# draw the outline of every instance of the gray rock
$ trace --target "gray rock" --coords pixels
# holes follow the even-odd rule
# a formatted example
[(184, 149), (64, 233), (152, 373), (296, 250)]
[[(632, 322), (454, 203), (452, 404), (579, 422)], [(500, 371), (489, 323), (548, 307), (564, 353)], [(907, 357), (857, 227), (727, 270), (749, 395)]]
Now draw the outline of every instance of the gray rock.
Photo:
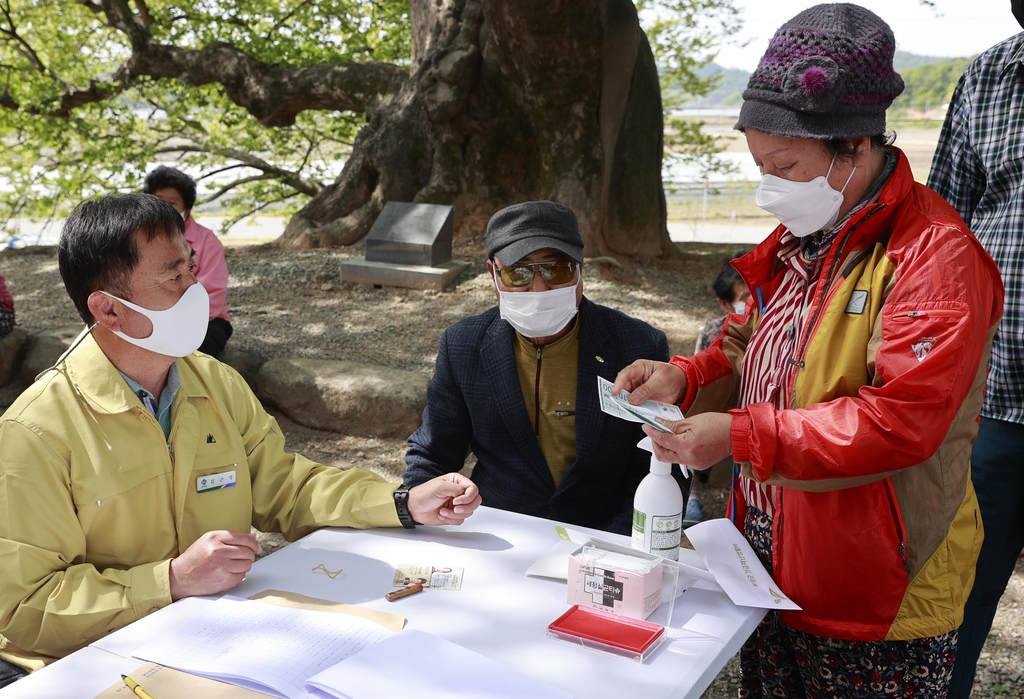
[(293, 420), (308, 427), (353, 435), (370, 435), (378, 437), (406, 437), (420, 425), (422, 411), (426, 404), (427, 375), (361, 363), (307, 359), (277, 359), (266, 362), (258, 372), (258, 394), (262, 400), (280, 409)]
[(84, 327), (80, 325), (40, 333), (33, 338), (29, 344), (27, 354), (21, 369), (22, 376), (27, 384), (31, 384), (39, 373), (53, 366), (62, 353), (63, 354), (82, 331)]
[(263, 358), (255, 352), (235, 349), (227, 347), (217, 358), (222, 362), (234, 368), (245, 380), (250, 387), (255, 391), (257, 387), (257, 378), (259, 369), (264, 362)]
[(17, 374), (26, 355), (30, 338), (29, 334), (22, 328), (15, 326), (9, 334), (0, 339), (0, 387), (7, 386)]

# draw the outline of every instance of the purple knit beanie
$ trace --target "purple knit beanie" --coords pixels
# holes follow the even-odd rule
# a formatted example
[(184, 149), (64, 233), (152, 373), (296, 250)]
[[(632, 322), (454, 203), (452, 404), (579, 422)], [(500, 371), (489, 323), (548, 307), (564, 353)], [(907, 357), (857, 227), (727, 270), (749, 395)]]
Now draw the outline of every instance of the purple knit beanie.
[(873, 12), (854, 4), (819, 4), (800, 13), (777, 30), (742, 96), (744, 100), (735, 128), (742, 131), (748, 128), (776, 135), (821, 139), (872, 136), (885, 132), (885, 110), (904, 90), (904, 82), (893, 67), (895, 40), (890, 27)]

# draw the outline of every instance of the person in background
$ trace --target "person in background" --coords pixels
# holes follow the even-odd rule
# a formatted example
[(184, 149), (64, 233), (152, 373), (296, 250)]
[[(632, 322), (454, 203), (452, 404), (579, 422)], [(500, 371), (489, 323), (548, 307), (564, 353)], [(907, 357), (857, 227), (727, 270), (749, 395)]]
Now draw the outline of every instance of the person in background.
[[(744, 255), (745, 250), (733, 254), (725, 264), (713, 283), (718, 303), (725, 314), (708, 322), (699, 336), (695, 347), (694, 354), (698, 353), (709, 346), (721, 333), (723, 325), (730, 314), (744, 314), (746, 302), (750, 294), (743, 280), (730, 262)], [(683, 527), (688, 527), (703, 521), (704, 517), (702, 497), (704, 485), (708, 483), (712, 468), (699, 470), (694, 474), (684, 515)], [(731, 459), (727, 459), (728, 464), (731, 465)]]
[(705, 468), (730, 455), (736, 463), (730, 514), (780, 588), (802, 610), (769, 612), (740, 652), (741, 697), (946, 697), (960, 626), (984, 535), (970, 473), (970, 448), (977, 433), (992, 338), (1002, 314), (1003, 291), (997, 267), (954, 209), (933, 191), (916, 182), (906, 157), (886, 135), (886, 109), (905, 87), (893, 66), (895, 38), (885, 21), (854, 4), (822, 4), (807, 9), (779, 27), (748, 84), (737, 125), (763, 175), (754, 200), (781, 221), (766, 241), (734, 263), (752, 293), (744, 315), (728, 316), (721, 335), (704, 352), (663, 364), (642, 361), (622, 371), (612, 390), (631, 390), (630, 402), (652, 399), (680, 403), (686, 419), (670, 423), (671, 434), (645, 427), (659, 459)]
[[(487, 268), (499, 304), (482, 314), (461, 320), (443, 333), (421, 427), (409, 437), (404, 482), (410, 486), (463, 468), (469, 451), (477, 457), (472, 476), (488, 506), (627, 535), (631, 532), (634, 492), (649, 470), (651, 454), (636, 445), (645, 436), (638, 424), (607, 415), (600, 410), (597, 378), (613, 379), (619, 370), (639, 358), (668, 360), (669, 350), (666, 335), (641, 321), (590, 301), (583, 296), (582, 272), (584, 245), (574, 211), (550, 200), (516, 204), (496, 212), (486, 226)], [(673, 471), (685, 499), (689, 482), (675, 465)]]
[(233, 331), (226, 301), (229, 274), (223, 245), (212, 230), (197, 223), (191, 213), (197, 197), (195, 181), (188, 175), (172, 167), (160, 166), (146, 176), (143, 191), (171, 204), (182, 217), (185, 223), (185, 239), (195, 251), (195, 275), (210, 297), (210, 315), (206, 335), (199, 350), (216, 357), (222, 353)]
[[(994, 338), (979, 432), (971, 454), (971, 479), (977, 493), (985, 537), (977, 564), (975, 580), (960, 627), (950, 697), (966, 699), (972, 691), (976, 667), (999, 604), (1024, 543), (1024, 374), (1024, 170), (1020, 155), (1024, 142), (1024, 35), (1019, 33), (982, 53), (967, 69), (959, 81), (946, 114), (928, 183), (957, 210), (965, 222), (994, 259), (1005, 283), (1005, 313)], [(1018, 23), (1024, 26), (1024, 0), (1012, 0), (1010, 8)]]
[(141, 193), (84, 201), (67, 217), (58, 246), (58, 264), (68, 294), (87, 327), (60, 359), (19, 396), (0, 421), (0, 685), (40, 667), (183, 597), (220, 594), (241, 582), (261, 548), (250, 527), (295, 540), (323, 526), (414, 528), (418, 524), (460, 524), (481, 504), (476, 486), (460, 474), (448, 474), (410, 489), (359, 467), (343, 470), (327, 467), (286, 451), (283, 432), (235, 370), (196, 350), (207, 332), (208, 294), (192, 273), (194, 251), (184, 239), (182, 219), (169, 204)]
[(13, 328), (15, 323), (15, 314), (13, 297), (7, 288), (4, 278), (0, 274), (0, 339), (9, 334)]
[(732, 261), (744, 255), (747, 251), (741, 251), (733, 254), (725, 264), (713, 283), (713, 289), (716, 295), (716, 299), (724, 314), (708, 322), (704, 327), (696, 343), (694, 354), (706, 348), (721, 334), (722, 328), (727, 316), (731, 314), (744, 314), (746, 302), (750, 294), (743, 279), (732, 265)]

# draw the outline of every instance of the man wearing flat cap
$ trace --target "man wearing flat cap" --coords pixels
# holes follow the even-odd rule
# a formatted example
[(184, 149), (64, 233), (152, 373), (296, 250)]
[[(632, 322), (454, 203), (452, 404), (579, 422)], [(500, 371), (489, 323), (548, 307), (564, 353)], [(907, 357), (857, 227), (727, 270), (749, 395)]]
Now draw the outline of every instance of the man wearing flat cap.
[[(487, 225), (487, 271), (491, 274), (499, 306), (456, 323), (442, 337), (421, 426), (409, 439), (404, 482), (410, 487), (440, 475), (461, 470), (470, 450), (477, 459), (471, 476), (488, 506), (624, 534), (630, 533), (634, 493), (641, 479), (649, 472), (650, 453), (635, 446), (645, 436), (639, 425), (606, 415), (600, 411), (597, 377), (613, 381), (618, 371), (638, 359), (667, 360), (669, 348), (664, 334), (643, 322), (583, 298), (583, 244), (575, 214), (568, 207), (549, 201), (519, 203), (496, 212)], [(690, 486), (675, 467), (673, 471), (685, 496)]]

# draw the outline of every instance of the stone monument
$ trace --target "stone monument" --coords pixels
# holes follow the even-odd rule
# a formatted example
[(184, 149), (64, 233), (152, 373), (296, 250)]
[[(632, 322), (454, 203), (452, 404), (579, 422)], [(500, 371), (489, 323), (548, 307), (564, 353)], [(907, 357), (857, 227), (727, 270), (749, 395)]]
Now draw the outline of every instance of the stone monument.
[(441, 291), (451, 283), (470, 263), (451, 260), (453, 228), (452, 206), (443, 205), (387, 202), (367, 235), (365, 245), (365, 257), (347, 261), (341, 264), (342, 281), (378, 286), (390, 286)]

